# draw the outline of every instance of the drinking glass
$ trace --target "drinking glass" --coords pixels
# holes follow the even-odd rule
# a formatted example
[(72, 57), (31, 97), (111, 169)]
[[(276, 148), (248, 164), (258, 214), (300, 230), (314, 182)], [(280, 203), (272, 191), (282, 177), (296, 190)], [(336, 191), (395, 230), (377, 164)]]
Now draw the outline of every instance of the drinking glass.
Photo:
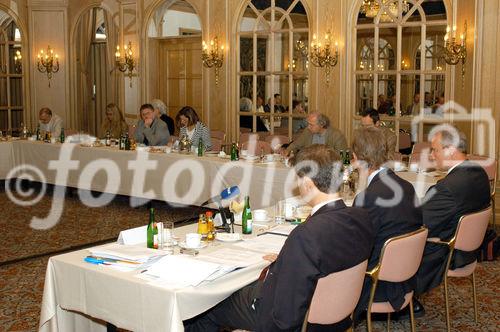
[(163, 247), (162, 245), (162, 250), (166, 252), (168, 254), (173, 254), (174, 252), (175, 243), (174, 228), (175, 223), (173, 222), (168, 221), (163, 223), (162, 241)]
[(279, 201), (278, 201), (275, 206), (275, 222), (278, 224), (283, 224), (285, 221), (285, 201), (283, 200)]

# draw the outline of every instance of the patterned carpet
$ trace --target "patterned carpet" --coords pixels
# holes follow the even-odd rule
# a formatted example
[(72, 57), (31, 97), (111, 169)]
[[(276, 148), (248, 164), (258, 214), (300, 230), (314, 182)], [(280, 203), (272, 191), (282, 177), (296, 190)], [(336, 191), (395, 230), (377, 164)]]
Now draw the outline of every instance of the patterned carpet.
[[(146, 224), (148, 216), (146, 207), (130, 208), (128, 197), (118, 197), (108, 206), (101, 208), (88, 208), (80, 203), (77, 194), (66, 198), (62, 220), (55, 228), (45, 231), (37, 231), (30, 228), (29, 223), (32, 216), (44, 217), (50, 208), (51, 202), (50, 193), (35, 206), (21, 208), (11, 202), (3, 190), (3, 183), (0, 183), (0, 204), (2, 211), (0, 218), (0, 289), (0, 331), (37, 331), (47, 261), (51, 255), (62, 250), (72, 250), (90, 243), (116, 238), (120, 230)], [(479, 324), (474, 324), (470, 282), (466, 280), (452, 280), (450, 289), (452, 326), (454, 331), (500, 331), (500, 262), (498, 261), (481, 263), (477, 269), (479, 317)], [(439, 288), (421, 298), (427, 312), (424, 317), (417, 319), (417, 331), (445, 331), (443, 290)], [(155, 206), (159, 220), (180, 220), (197, 215), (200, 209), (191, 207), (175, 208), (156, 202)], [(410, 331), (408, 322), (391, 322), (391, 331)], [(376, 322), (374, 327), (375, 331), (385, 331), (385, 323)], [(363, 323), (354, 331), (366, 331)]]

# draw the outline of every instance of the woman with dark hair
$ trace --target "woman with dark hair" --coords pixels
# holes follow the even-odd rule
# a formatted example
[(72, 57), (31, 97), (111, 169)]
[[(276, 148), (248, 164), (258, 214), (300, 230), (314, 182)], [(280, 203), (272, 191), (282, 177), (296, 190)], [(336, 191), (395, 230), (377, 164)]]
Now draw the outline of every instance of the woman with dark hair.
[(101, 129), (99, 133), (100, 137), (105, 137), (108, 131), (110, 133), (111, 137), (115, 138), (119, 138), (124, 132), (128, 132), (128, 126), (124, 119), (121, 111), (116, 104), (111, 103), (106, 106), (106, 110), (105, 114), (106, 116), (101, 125)]
[(178, 113), (176, 117), (176, 123), (179, 129), (180, 133), (180, 137), (186, 135), (192, 142), (193, 146), (198, 146), (200, 138), (206, 150), (211, 150), (212, 146), (210, 132), (209, 128), (199, 120), (199, 118), (196, 112), (193, 108), (189, 106), (184, 106)]

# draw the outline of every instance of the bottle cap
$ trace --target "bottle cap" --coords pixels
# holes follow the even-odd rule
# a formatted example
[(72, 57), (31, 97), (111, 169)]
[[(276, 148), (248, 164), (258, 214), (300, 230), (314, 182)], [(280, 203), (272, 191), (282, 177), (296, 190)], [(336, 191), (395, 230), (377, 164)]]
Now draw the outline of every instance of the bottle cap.
[(212, 217), (213, 213), (212, 211), (207, 211), (206, 214), (207, 218), (210, 217)]

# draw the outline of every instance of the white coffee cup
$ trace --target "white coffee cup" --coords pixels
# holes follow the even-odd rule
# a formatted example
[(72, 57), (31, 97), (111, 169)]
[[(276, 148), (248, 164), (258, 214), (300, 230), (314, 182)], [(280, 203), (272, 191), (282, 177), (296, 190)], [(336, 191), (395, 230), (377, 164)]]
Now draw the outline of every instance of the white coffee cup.
[(197, 248), (200, 246), (201, 240), (201, 234), (195, 233), (189, 233), (187, 234), (186, 235), (186, 240), (185, 242), (187, 247), (192, 248)]
[(51, 143), (53, 144), (57, 142), (55, 141), (57, 141), (55, 137), (53, 137), (51, 139)]
[(248, 155), (248, 150), (243, 150), (243, 148), (240, 152), (241, 156), (244, 157)]
[(254, 210), (252, 213), (253, 220), (256, 221), (267, 221), (268, 219), (268, 213), (267, 211), (262, 209), (257, 209), (259, 210)]
[(411, 163), (409, 168), (411, 172), (418, 172), (419, 168), (419, 165), (416, 163)]

